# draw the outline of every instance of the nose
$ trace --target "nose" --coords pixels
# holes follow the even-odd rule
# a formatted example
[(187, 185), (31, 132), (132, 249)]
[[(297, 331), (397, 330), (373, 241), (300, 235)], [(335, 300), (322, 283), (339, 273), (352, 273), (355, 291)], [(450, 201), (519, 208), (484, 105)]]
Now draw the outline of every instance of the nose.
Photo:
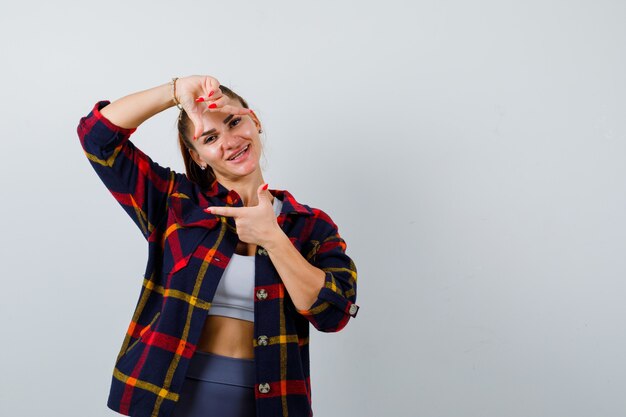
[(226, 149), (233, 149), (237, 147), (241, 141), (236, 136), (231, 134), (228, 132), (224, 132), (222, 135), (223, 140), (223, 144)]

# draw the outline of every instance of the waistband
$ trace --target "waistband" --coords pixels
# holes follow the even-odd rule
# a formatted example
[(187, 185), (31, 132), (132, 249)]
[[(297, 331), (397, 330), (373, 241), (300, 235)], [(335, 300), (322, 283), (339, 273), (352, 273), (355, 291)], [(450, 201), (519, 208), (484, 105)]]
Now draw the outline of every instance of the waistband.
[(256, 371), (254, 359), (238, 358), (220, 355), (214, 353), (196, 350), (190, 361), (186, 377), (204, 381), (246, 387), (254, 387)]

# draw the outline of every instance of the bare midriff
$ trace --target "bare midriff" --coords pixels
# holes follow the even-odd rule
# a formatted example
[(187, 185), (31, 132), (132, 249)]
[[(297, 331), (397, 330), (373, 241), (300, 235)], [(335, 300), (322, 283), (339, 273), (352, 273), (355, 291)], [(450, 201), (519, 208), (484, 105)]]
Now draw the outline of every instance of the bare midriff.
[[(254, 323), (250, 321), (235, 318), (216, 315), (207, 315), (198, 344), (197, 349), (203, 351), (236, 358), (244, 358), (249, 359), (254, 358), (253, 340), (254, 336)], [(254, 256), (256, 249), (256, 245), (249, 244), (239, 241), (235, 251), (238, 254), (246, 256)]]

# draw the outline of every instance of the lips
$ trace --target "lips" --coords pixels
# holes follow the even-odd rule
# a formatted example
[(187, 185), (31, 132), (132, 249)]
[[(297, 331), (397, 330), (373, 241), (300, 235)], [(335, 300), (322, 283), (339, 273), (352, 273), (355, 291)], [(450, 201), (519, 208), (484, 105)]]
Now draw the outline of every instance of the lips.
[(238, 156), (239, 156), (245, 152), (246, 152), (250, 145), (249, 144), (232, 153), (230, 157), (227, 158), (228, 161), (232, 160)]

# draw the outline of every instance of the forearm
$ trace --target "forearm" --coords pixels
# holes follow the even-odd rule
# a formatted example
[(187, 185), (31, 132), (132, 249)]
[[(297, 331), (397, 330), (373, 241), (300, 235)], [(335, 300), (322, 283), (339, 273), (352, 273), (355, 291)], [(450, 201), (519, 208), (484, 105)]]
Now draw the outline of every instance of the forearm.
[(302, 310), (308, 309), (316, 300), (319, 292), (323, 286), (325, 281), (325, 272), (309, 263), (298, 251), (283, 231), (279, 230), (276, 235), (271, 241), (271, 243), (264, 246), (268, 253), (273, 264), (281, 278), (296, 308)]
[(175, 105), (172, 97), (171, 84), (167, 83), (162, 85), (128, 95), (112, 102), (101, 110), (101, 114), (115, 125), (125, 128), (136, 128), (146, 120), (162, 111)]

